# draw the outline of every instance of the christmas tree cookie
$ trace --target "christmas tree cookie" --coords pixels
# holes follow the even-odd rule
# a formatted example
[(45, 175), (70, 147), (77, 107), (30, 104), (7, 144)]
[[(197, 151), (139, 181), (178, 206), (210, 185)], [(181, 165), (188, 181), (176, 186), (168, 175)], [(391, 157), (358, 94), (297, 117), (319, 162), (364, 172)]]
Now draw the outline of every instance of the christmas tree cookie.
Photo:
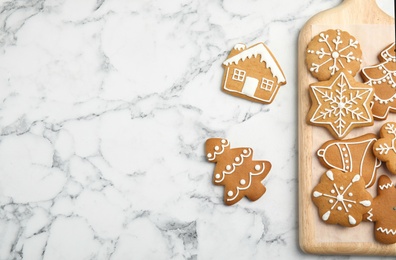
[(317, 82), (310, 85), (310, 96), (312, 104), (307, 116), (307, 121), (309, 125), (322, 126), (328, 129), (333, 136), (338, 139), (344, 138), (353, 128), (358, 127), (370, 126), (374, 124), (370, 105), (373, 95), (373, 91), (372, 87), (354, 80), (353, 76), (344, 69), (337, 71), (328, 81)]
[(354, 76), (360, 69), (362, 52), (358, 41), (346, 31), (336, 30), (331, 29), (323, 32), (313, 38), (307, 47), (306, 56), (306, 63), (312, 76), (316, 78), (320, 81), (327, 80), (334, 75), (341, 69), (345, 69), (350, 74)]
[(380, 63), (376, 65), (366, 67), (361, 70), (361, 75), (367, 85), (374, 87), (374, 98), (372, 108), (373, 115), (375, 119), (383, 120), (387, 118), (389, 112), (396, 112), (396, 67), (395, 44), (393, 43), (388, 46), (380, 53), (379, 58)]
[(344, 172), (334, 169), (332, 169), (323, 174), (318, 185), (314, 187), (312, 194), (312, 199), (314, 203), (318, 208), (318, 212), (321, 219), (328, 224), (337, 224), (348, 227), (352, 227), (357, 225), (363, 220), (363, 215), (370, 210), (372, 202), (372, 196), (366, 191), (364, 180), (357, 174), (350, 172)]
[(252, 159), (253, 151), (251, 148), (230, 148), (230, 144), (227, 139), (215, 138), (211, 138), (206, 141), (205, 145), (207, 161), (217, 163), (214, 170), (213, 181), (214, 184), (224, 186), (224, 203), (227, 205), (232, 205), (238, 202), (245, 196), (252, 201), (254, 201), (258, 199), (265, 193), (266, 189), (262, 182), (269, 172), (271, 168), (270, 162), (261, 160), (259, 161)]
[(376, 157), (380, 160), (386, 163), (386, 167), (391, 173), (396, 174), (396, 123), (392, 122), (388, 122), (381, 127), (380, 132), (380, 138), (375, 142), (373, 147), (373, 151)]
[(368, 213), (364, 216), (367, 221), (375, 222), (374, 230), (375, 238), (378, 242), (386, 244), (391, 244), (396, 243), (396, 188), (390, 178), (386, 175), (382, 175), (378, 180), (377, 193), (377, 197), (373, 198), (372, 207)]

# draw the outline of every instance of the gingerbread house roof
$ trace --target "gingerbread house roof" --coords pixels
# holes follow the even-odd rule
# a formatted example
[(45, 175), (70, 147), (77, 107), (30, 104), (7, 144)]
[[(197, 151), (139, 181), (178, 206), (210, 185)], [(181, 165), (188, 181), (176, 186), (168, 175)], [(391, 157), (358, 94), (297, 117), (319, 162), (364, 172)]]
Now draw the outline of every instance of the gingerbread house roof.
[(233, 63), (238, 64), (238, 62), (243, 61), (252, 57), (257, 57), (259, 54), (261, 58), (259, 62), (265, 62), (267, 68), (270, 68), (271, 72), (272, 72), (273, 76), (277, 77), (279, 83), (286, 82), (285, 77), (281, 69), (275, 60), (272, 54), (263, 43), (259, 43), (254, 45), (249, 48), (245, 49), (238, 45), (234, 47), (238, 49), (244, 49), (244, 50), (230, 57), (222, 63), (226, 66), (228, 66)]

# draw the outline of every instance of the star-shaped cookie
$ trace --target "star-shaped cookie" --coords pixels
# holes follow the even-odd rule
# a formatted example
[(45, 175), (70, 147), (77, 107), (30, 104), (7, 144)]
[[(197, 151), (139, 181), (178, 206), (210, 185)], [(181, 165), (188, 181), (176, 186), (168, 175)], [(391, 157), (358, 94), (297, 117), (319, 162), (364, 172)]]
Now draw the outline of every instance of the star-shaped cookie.
[(312, 105), (308, 113), (307, 120), (309, 124), (313, 125), (326, 127), (335, 138), (340, 139), (344, 138), (353, 128), (373, 125), (373, 116), (370, 107), (370, 103), (373, 98), (373, 88), (365, 84), (357, 82), (354, 79), (345, 69), (341, 69), (329, 79), (331, 80), (314, 83), (310, 85), (310, 94)]
[(377, 197), (373, 198), (372, 207), (368, 213), (364, 216), (367, 221), (375, 222), (374, 231), (376, 240), (381, 243), (387, 244), (391, 244), (396, 243), (396, 188), (390, 178), (386, 175), (382, 175), (378, 180), (377, 193)]

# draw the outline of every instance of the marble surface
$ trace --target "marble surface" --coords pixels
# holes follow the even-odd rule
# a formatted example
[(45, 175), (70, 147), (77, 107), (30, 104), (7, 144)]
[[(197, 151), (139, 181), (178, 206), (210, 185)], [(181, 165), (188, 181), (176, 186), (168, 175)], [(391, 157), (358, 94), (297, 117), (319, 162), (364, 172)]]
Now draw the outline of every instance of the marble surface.
[[(341, 0), (213, 1), (113, 1), (109, 0), (57, 1), (0, 1), (0, 259), (291, 259), (331, 259), (339, 257), (307, 256), (298, 247), (297, 110), (297, 95), (296, 46), (299, 30), (309, 18), (320, 11), (337, 5)], [(234, 45), (241, 42), (249, 45), (264, 41), (276, 56), (285, 73), (288, 83), (282, 87), (271, 105), (262, 105), (224, 94), (220, 89), (223, 70), (221, 65)], [(268, 192), (254, 204), (245, 199), (232, 206), (223, 205), (223, 187), (212, 185), (213, 165), (205, 160), (204, 143), (209, 137), (226, 137), (233, 146), (246, 146), (254, 148), (254, 158), (272, 161), (273, 168), (264, 181)], [(393, 12), (392, 0), (383, 0), (379, 4), (389, 13)]]

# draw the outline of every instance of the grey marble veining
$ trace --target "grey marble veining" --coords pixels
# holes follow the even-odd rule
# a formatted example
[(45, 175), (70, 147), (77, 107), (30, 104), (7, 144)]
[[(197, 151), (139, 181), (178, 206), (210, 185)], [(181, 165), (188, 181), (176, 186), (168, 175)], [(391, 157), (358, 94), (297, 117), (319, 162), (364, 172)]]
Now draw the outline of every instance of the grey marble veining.
[[(296, 45), (299, 31), (308, 18), (320, 11), (337, 5), (340, 0), (214, 1), (113, 1), (109, 0), (57, 1), (1, 1), (0, 7), (0, 259), (296, 259), (331, 259), (335, 257), (306, 256), (298, 248), (297, 147), (297, 94)], [(221, 93), (222, 63), (235, 43), (253, 44), (260, 41), (266, 43), (282, 65), (288, 84), (282, 87), (271, 105), (262, 105)], [(266, 194), (253, 204), (245, 199), (233, 206), (225, 206), (222, 201), (223, 188), (211, 184), (213, 164), (206, 162), (203, 144), (209, 137), (225, 137), (235, 146), (248, 146), (254, 148), (254, 158), (272, 161), (273, 168), (265, 180)], [(388, 10), (393, 7), (392, 2), (383, 0), (380, 5)]]

